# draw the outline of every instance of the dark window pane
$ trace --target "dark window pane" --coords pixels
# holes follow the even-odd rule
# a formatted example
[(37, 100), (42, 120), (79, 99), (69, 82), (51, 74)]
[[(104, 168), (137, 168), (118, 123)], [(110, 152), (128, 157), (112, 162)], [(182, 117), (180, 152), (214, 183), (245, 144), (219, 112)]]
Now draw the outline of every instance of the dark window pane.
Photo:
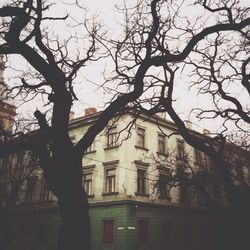
[(48, 237), (47, 232), (47, 225), (45, 224), (40, 224), (38, 237), (38, 241), (39, 245), (45, 245), (47, 242), (47, 235)]
[(138, 169), (137, 172), (137, 192), (141, 193), (145, 193), (145, 181), (146, 171), (144, 170)]
[(177, 141), (177, 157), (180, 159), (184, 159), (185, 152), (184, 151), (184, 142), (182, 141)]
[(90, 174), (84, 174), (83, 177), (83, 182), (84, 186), (83, 184), (85, 190), (88, 195), (92, 195), (92, 173), (88, 173)]
[(26, 193), (25, 198), (25, 202), (28, 203), (34, 202), (34, 197), (36, 189), (37, 182), (38, 178), (37, 176), (32, 176), (27, 179)]
[(139, 243), (144, 243), (148, 242), (148, 222), (147, 220), (139, 219), (138, 222), (138, 231)]
[(158, 152), (163, 153), (165, 153), (165, 136), (163, 135), (158, 135)]
[(137, 146), (142, 147), (140, 148), (144, 148), (145, 146), (145, 129), (139, 128), (137, 128)]
[(103, 222), (103, 243), (108, 244), (112, 244), (114, 241), (114, 220), (106, 220), (104, 221)]
[(63, 233), (64, 229), (63, 225), (59, 225), (58, 230), (58, 250), (64, 249), (63, 248)]
[(115, 177), (116, 177), (115, 175), (116, 169), (108, 169), (110, 170), (106, 170), (106, 192), (111, 193), (111, 192), (115, 192)]
[(107, 147), (113, 147), (117, 145), (117, 132), (116, 127), (111, 127), (113, 128), (109, 128), (107, 134)]

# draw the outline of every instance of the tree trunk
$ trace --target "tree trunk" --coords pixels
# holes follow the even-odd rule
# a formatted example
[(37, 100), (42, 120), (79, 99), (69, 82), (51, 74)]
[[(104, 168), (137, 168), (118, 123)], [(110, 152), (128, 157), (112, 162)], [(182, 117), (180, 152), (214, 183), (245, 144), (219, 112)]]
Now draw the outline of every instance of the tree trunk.
[(222, 230), (222, 245), (217, 250), (249, 250), (249, 235), (250, 215), (249, 210), (250, 212), (250, 192), (248, 191), (238, 190), (238, 194), (234, 194), (238, 197), (235, 197), (234, 202), (230, 207), (225, 209), (224, 213), (222, 215), (224, 218), (224, 224), (223, 222), (224, 227)]
[(60, 237), (61, 241), (59, 245), (59, 250), (90, 250), (90, 243), (91, 239), (90, 234), (90, 224), (88, 204), (87, 196), (83, 188), (80, 193), (73, 195), (70, 197), (65, 196), (58, 199), (58, 204), (62, 219), (63, 223), (62, 234)]
[(51, 191), (54, 187), (54, 192), (57, 196), (58, 200), (58, 205), (62, 220), (63, 223), (59, 237), (59, 245), (58, 250), (90, 250), (91, 235), (90, 234), (90, 223), (89, 214), (88, 197), (82, 185), (82, 158), (74, 156), (74, 153), (65, 152), (65, 154), (59, 159), (54, 159), (54, 164), (53, 172), (49, 171), (47, 178), (51, 187), (52, 185)]

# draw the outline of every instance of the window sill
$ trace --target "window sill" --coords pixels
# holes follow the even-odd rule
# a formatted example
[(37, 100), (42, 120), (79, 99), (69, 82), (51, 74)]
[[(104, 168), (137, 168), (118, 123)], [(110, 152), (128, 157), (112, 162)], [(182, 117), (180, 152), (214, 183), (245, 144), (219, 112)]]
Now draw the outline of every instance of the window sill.
[(140, 149), (145, 151), (149, 151), (149, 149), (144, 147), (136, 146), (135, 144), (135, 148)]
[(150, 195), (145, 193), (137, 192), (135, 192), (135, 195), (140, 196), (149, 197)]
[(167, 200), (171, 201), (171, 197), (167, 196), (158, 196), (159, 199), (163, 200)]
[(107, 196), (116, 195), (120, 192), (110, 192), (106, 193), (102, 193), (103, 196)]
[(94, 153), (96, 153), (96, 150), (91, 151), (85, 152), (84, 151), (84, 155)]
[(167, 153), (161, 152), (157, 152), (156, 151), (157, 155), (161, 155), (162, 156), (168, 157), (170, 155)]
[(90, 194), (92, 195), (88, 195), (88, 198), (93, 198), (94, 196), (94, 194)]
[(108, 150), (112, 149), (117, 148), (120, 146), (118, 145), (114, 145), (116, 146), (105, 147), (104, 149), (105, 151)]

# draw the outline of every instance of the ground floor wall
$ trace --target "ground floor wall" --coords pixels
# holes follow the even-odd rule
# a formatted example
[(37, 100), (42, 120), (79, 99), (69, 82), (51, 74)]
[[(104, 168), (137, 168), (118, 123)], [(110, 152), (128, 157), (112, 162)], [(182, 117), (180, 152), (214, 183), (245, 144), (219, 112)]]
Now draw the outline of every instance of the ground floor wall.
[[(118, 202), (92, 204), (90, 208), (92, 246), (92, 250), (162, 250), (197, 250), (195, 249), (211, 250), (215, 249), (219, 235), (217, 231), (218, 227), (218, 221), (216, 216), (210, 212), (185, 208), (160, 206), (153, 204), (141, 203), (134, 201), (120, 201)], [(7, 212), (2, 220), (1, 227), (1, 237), (2, 249), (7, 250), (59, 250), (60, 240), (61, 223), (60, 216), (56, 208), (49, 208), (45, 209), (27, 210), (11, 212)]]

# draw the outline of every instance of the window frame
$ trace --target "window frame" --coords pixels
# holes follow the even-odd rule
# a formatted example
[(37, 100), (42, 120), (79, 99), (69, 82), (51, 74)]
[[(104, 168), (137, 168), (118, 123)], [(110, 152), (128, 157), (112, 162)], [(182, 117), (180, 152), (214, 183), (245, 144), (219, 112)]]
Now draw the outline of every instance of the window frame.
[[(137, 125), (136, 132), (137, 137), (136, 140), (136, 147), (144, 149), (146, 149), (146, 128), (145, 128), (138, 126)], [(142, 131), (142, 133), (139, 132)]]
[[(147, 218), (138, 218), (137, 221), (137, 236), (138, 244), (147, 244), (149, 241), (149, 219)], [(143, 222), (141, 225), (143, 225), (144, 222), (146, 226), (146, 231), (145, 229), (146, 233), (146, 237), (144, 237), (144, 233), (141, 229), (140, 222)]]
[[(27, 178), (25, 194), (24, 200), (26, 204), (30, 204), (36, 201), (34, 199), (39, 197), (36, 197), (36, 194), (38, 182), (38, 176), (33, 175), (35, 176), (30, 176)], [(32, 183), (32, 185), (29, 184)]]
[[(160, 180), (166, 178), (167, 180), (167, 174), (164, 174), (160, 173), (159, 176), (159, 184), (158, 188), (159, 196), (160, 199), (171, 199), (170, 196), (170, 189), (168, 184), (166, 183), (161, 183), (164, 182), (164, 180), (162, 181)], [(162, 191), (162, 190), (164, 190), (164, 195)]]
[[(115, 222), (114, 218), (104, 218), (102, 221), (102, 244), (107, 245), (113, 245), (115, 242)], [(105, 229), (105, 222), (109, 222), (112, 221), (113, 224), (112, 233), (111, 239), (112, 237), (111, 243), (110, 241), (106, 241), (105, 238), (106, 235), (105, 232), (106, 234)]]
[(41, 202), (46, 202), (50, 201), (50, 191), (46, 180), (44, 176), (42, 176), (42, 178), (40, 182), (41, 184), (40, 199)]
[(92, 174), (91, 175), (91, 194), (89, 194), (87, 193), (88, 197), (93, 197), (94, 195), (94, 170), (96, 165), (94, 164), (90, 165), (87, 165), (82, 167), (82, 185), (84, 188), (86, 192), (84, 180), (84, 176)]
[[(147, 172), (146, 170), (141, 168), (137, 168), (137, 193), (142, 194), (146, 194), (146, 178)], [(143, 173), (143, 175), (140, 175), (140, 173)]]
[(95, 152), (95, 141), (93, 141), (91, 145), (88, 147), (84, 153), (90, 153)]
[[(117, 147), (118, 145), (118, 137), (117, 126), (111, 126), (107, 128), (106, 137), (106, 147), (109, 148)], [(110, 133), (110, 131), (112, 131), (113, 129), (114, 131)]]
[(195, 151), (195, 164), (199, 166), (203, 166), (204, 164), (204, 160), (202, 152), (195, 148), (194, 153)]
[[(166, 154), (166, 136), (162, 134), (158, 133), (158, 142), (157, 140), (158, 144), (157, 153), (164, 154)], [(161, 137), (163, 140), (160, 140)], [(161, 147), (162, 145), (162, 149)]]
[[(116, 167), (110, 167), (105, 169), (105, 193), (115, 193), (116, 191), (116, 178), (117, 174), (116, 171)], [(108, 172), (114, 171), (116, 173), (108, 175)], [(111, 187), (111, 189), (109, 188)], [(110, 185), (111, 183), (111, 186)]]
[(48, 242), (48, 231), (49, 229), (48, 224), (47, 224), (43, 222), (44, 223), (40, 223), (39, 225), (38, 236), (37, 241), (38, 239), (38, 245), (41, 246), (47, 246)]
[[(82, 183), (83, 181), (83, 186), (88, 196), (92, 196), (93, 194), (93, 172), (85, 172), (84, 174), (83, 172), (83, 176)], [(86, 180), (85, 177), (89, 175), (91, 175), (91, 178)], [(90, 184), (90, 187), (89, 189), (89, 185), (87, 185), (88, 184)], [(87, 186), (87, 187), (86, 189), (86, 184)]]
[[(145, 162), (140, 161), (136, 161), (134, 162), (136, 166), (136, 180), (135, 195), (149, 196), (148, 191), (149, 193), (149, 187), (148, 172), (148, 168), (150, 164)], [(138, 175), (139, 171), (144, 171), (145, 174), (144, 179), (144, 186), (145, 192), (140, 192), (140, 190), (138, 188), (139, 185), (138, 180)]]
[[(184, 140), (178, 139), (177, 140), (177, 147), (176, 147), (177, 149), (176, 156), (178, 160), (184, 160), (186, 154), (185, 151), (185, 144)], [(179, 150), (180, 149), (182, 150)]]

